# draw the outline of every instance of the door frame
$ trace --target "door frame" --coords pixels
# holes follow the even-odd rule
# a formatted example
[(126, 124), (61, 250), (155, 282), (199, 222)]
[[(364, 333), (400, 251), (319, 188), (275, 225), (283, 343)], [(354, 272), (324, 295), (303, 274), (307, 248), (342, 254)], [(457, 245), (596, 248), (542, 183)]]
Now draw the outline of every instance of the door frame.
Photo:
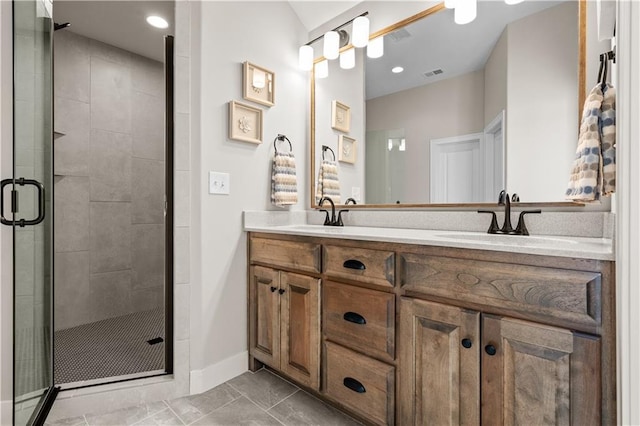
[[(484, 154), (485, 178), (485, 202), (492, 202), (497, 201), (497, 197), (500, 191), (507, 188), (506, 173), (506, 113), (503, 109), (484, 129), (484, 143), (485, 150)], [(496, 182), (495, 165), (496, 167), (495, 159), (499, 157), (495, 154), (498, 154), (502, 161), (501, 166), (502, 166), (501, 175), (502, 185)], [(496, 148), (496, 136), (500, 131), (502, 134), (502, 143), (500, 147)], [(497, 153), (498, 149), (501, 152)]]

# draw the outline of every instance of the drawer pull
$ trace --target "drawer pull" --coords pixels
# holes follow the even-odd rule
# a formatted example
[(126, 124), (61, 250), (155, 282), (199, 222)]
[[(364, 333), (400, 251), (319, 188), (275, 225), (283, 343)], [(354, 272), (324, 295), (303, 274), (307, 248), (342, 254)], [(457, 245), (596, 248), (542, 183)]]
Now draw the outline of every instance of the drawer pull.
[(349, 322), (350, 322), (361, 325), (365, 325), (366, 323), (366, 319), (361, 315), (357, 313), (353, 312), (347, 312), (343, 315), (343, 319)]
[(493, 356), (497, 353), (496, 347), (494, 345), (488, 344), (490, 345), (485, 346), (485, 350), (488, 355)]
[(350, 377), (344, 377), (343, 382), (344, 386), (350, 389), (355, 392), (360, 393), (365, 393), (366, 391), (365, 387), (362, 384), (362, 383), (355, 379)]
[(343, 266), (345, 268), (359, 270), (365, 270), (366, 268), (365, 264), (358, 260), (352, 259), (351, 259), (344, 261)]

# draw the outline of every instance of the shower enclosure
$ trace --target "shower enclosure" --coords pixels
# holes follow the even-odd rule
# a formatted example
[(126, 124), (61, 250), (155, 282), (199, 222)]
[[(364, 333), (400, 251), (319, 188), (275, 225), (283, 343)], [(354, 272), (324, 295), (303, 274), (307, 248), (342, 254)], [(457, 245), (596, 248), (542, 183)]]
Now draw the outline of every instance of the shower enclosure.
[[(173, 150), (173, 37), (167, 31), (154, 33), (150, 52), (117, 44), (91, 29), (110, 28), (112, 32), (125, 29), (89, 21), (91, 15), (101, 21), (108, 8), (137, 18), (138, 11), (121, 8), (154, 5), (173, 15), (173, 2), (56, 1), (54, 6), (47, 0), (14, 0), (14, 177), (2, 180), (2, 223), (14, 227), (14, 424), (34, 424), (44, 419), (57, 391), (172, 372)], [(78, 14), (86, 14), (86, 23)]]

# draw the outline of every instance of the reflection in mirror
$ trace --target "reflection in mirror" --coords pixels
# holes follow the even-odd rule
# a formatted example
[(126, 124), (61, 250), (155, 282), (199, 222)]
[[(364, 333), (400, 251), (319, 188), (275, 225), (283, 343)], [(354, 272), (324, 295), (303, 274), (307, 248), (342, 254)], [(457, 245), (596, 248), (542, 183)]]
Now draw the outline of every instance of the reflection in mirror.
[[(385, 53), (381, 59), (365, 59), (364, 70), (331, 70), (329, 78), (315, 81), (315, 131), (314, 166), (317, 171), (320, 145), (330, 145), (339, 132), (332, 131), (325, 115), (331, 100), (348, 94), (365, 79), (365, 96), (362, 100), (364, 135), (352, 130), (351, 138), (364, 139), (359, 160), (353, 165), (339, 164), (342, 199), (360, 193), (360, 203), (409, 205), (496, 202), (500, 189), (518, 193), (523, 202), (563, 202), (578, 135), (579, 98), (585, 90), (581, 62), (581, 37), (586, 37), (579, 11), (583, 1), (528, 1), (515, 5), (494, 1), (479, 1), (477, 20), (467, 25), (455, 25), (452, 11), (437, 6), (423, 18), (399, 28), (390, 27), (384, 39)], [(351, 93), (351, 108), (358, 108), (358, 102)], [(400, 73), (390, 72), (397, 65), (405, 69)], [(348, 170), (351, 181), (342, 178)], [(598, 62), (594, 52), (591, 62)]]

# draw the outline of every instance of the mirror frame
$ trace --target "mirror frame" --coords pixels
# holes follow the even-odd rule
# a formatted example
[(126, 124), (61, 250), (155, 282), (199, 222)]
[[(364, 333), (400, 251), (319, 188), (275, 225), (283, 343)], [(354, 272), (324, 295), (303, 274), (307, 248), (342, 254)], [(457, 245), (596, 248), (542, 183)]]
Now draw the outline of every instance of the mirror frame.
[[(587, 0), (578, 0), (578, 64), (579, 68), (578, 79), (578, 127), (580, 124), (582, 110), (586, 96), (586, 36)], [(316, 97), (315, 86), (315, 65), (310, 72), (310, 164), (309, 168), (310, 184), (310, 209), (318, 209), (315, 196), (316, 188), (315, 164), (316, 160), (315, 137), (316, 131), (316, 110), (315, 101)], [(426, 203), (420, 204), (365, 204), (349, 205), (349, 208), (370, 209), (435, 208), (448, 208), (465, 209), (488, 208), (495, 207), (497, 203), (463, 203), (445, 204)], [(370, 35), (369, 40), (382, 36), (427, 17), (444, 9), (444, 1), (434, 6), (386, 27)], [(569, 201), (556, 201), (558, 202), (512, 203), (514, 207), (569, 207), (584, 206), (584, 203)], [(314, 65), (325, 59), (323, 55), (314, 60)], [(340, 49), (340, 53), (354, 46), (349, 44)]]

